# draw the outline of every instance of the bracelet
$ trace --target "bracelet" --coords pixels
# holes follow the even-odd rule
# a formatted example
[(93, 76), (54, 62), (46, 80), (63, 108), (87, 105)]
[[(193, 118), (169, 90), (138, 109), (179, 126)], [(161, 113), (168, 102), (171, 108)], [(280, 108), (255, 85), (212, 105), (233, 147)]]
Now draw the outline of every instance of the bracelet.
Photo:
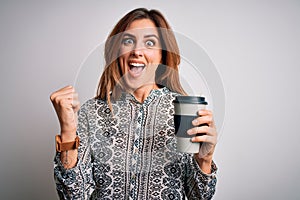
[(77, 135), (74, 141), (69, 142), (65, 142), (63, 143), (61, 139), (61, 136), (60, 135), (56, 135), (55, 139), (56, 141), (56, 151), (59, 152), (71, 150), (78, 149), (80, 142), (79, 138)]

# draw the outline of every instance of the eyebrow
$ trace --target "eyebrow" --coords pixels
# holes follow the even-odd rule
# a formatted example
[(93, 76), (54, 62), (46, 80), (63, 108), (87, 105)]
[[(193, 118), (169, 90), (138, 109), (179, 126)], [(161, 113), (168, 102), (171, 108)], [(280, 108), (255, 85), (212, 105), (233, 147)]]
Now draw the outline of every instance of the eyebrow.
[[(151, 35), (145, 35), (144, 38), (155, 37), (158, 41), (159, 39), (159, 37), (158, 36), (154, 34), (149, 34)], [(131, 37), (135, 38), (135, 36), (131, 34), (127, 33), (126, 33), (122, 36), (124, 37), (128, 36), (126, 37)]]
[(152, 34), (144, 36), (144, 38), (155, 37), (158, 41), (159, 39), (159, 37), (158, 36), (154, 34)]

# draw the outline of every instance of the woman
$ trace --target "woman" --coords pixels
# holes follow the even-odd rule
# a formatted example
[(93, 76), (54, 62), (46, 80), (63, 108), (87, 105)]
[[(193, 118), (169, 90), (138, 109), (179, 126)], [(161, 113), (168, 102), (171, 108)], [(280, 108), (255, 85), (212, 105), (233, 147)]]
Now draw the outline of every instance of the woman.
[[(179, 82), (178, 67), (180, 60), (178, 47), (173, 32), (162, 14), (158, 11), (139, 8), (130, 12), (121, 19), (114, 28), (106, 41), (105, 50), (105, 56), (106, 66), (100, 80), (96, 97), (88, 101), (79, 109), (78, 95), (72, 86), (65, 87), (53, 93), (50, 97), (58, 116), (61, 128), (61, 134), (57, 138), (57, 151), (54, 170), (58, 193), (61, 199), (185, 199), (211, 199), (215, 191), (216, 177), (216, 167), (212, 160), (217, 135), (211, 112), (207, 110), (199, 111), (199, 115), (193, 122), (194, 128), (188, 130), (188, 134), (194, 135), (192, 142), (204, 142), (198, 154), (180, 153), (176, 151), (176, 144), (173, 119), (174, 108), (172, 102), (177, 95), (186, 95)], [(204, 133), (204, 136), (196, 136), (197, 133)], [(208, 124), (200, 127), (199, 124)]]

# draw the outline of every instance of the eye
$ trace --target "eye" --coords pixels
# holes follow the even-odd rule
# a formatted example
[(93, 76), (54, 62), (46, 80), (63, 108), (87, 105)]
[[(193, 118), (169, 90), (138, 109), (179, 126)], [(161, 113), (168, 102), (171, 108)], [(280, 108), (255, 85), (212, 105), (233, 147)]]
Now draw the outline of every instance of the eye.
[(126, 46), (134, 44), (134, 40), (131, 38), (125, 38), (122, 40), (122, 44), (126, 45)]
[(145, 44), (147, 44), (145, 45), (151, 47), (155, 45), (155, 41), (151, 40), (147, 40)]

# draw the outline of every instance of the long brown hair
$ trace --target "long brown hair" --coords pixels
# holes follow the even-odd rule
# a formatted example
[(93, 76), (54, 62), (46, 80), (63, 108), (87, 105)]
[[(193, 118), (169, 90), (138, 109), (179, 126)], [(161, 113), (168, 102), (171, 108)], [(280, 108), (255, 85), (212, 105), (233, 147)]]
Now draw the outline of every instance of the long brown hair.
[(121, 82), (121, 77), (124, 75), (118, 63), (119, 51), (121, 43), (122, 34), (133, 21), (140, 19), (150, 19), (158, 27), (158, 31), (162, 47), (162, 62), (157, 69), (155, 78), (156, 84), (160, 87), (166, 86), (168, 88), (172, 91), (182, 94), (186, 94), (180, 83), (179, 76), (178, 67), (180, 63), (180, 58), (179, 49), (173, 32), (170, 26), (162, 14), (156, 10), (148, 10), (144, 8), (140, 8), (133, 10), (127, 14), (117, 23), (108, 37), (105, 44), (104, 56), (105, 58), (105, 68), (98, 85), (96, 97), (107, 101), (111, 108), (111, 94), (113, 99), (116, 98), (117, 92), (112, 92), (118, 89), (124, 89), (124, 83)]

